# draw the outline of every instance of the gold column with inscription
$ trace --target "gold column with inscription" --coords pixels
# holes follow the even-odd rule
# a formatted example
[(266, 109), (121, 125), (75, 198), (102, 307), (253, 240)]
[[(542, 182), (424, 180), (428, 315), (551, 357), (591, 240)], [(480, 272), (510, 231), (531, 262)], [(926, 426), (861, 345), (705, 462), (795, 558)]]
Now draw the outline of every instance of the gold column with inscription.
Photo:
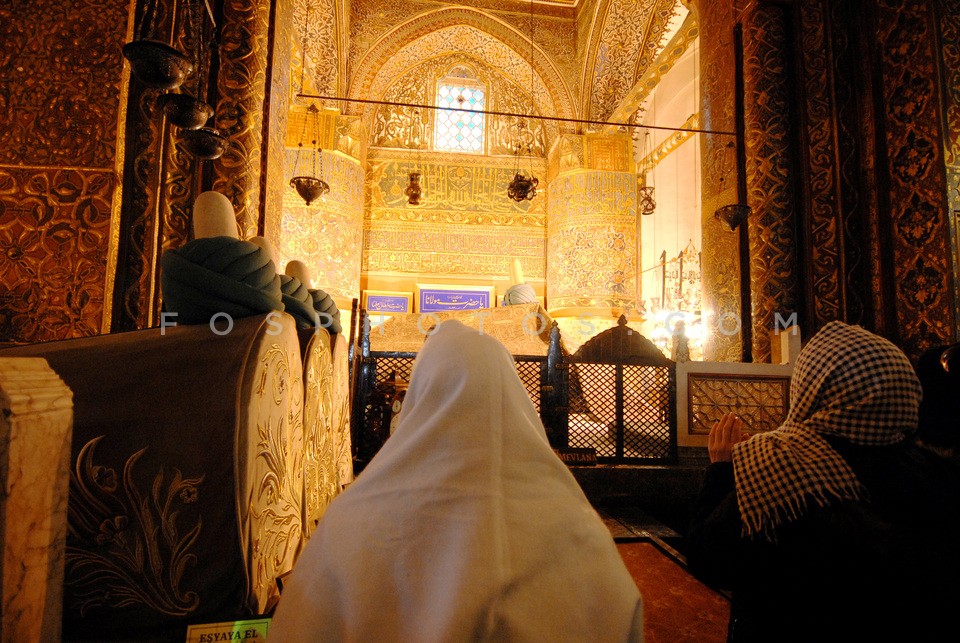
[(563, 318), (587, 316), (616, 319), (620, 314), (633, 312), (637, 305), (637, 255), (638, 249), (636, 175), (629, 134), (564, 134), (559, 137), (551, 150), (549, 160), (547, 214), (547, 302), (552, 318)]

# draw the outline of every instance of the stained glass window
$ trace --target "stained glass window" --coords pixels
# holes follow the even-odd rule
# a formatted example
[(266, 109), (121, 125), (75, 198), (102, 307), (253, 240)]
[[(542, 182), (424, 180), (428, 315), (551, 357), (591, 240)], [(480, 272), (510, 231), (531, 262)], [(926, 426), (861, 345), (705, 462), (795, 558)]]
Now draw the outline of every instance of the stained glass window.
[(438, 85), (437, 106), (443, 109), (437, 110), (435, 120), (435, 148), (439, 150), (476, 152), (481, 154), (484, 150), (484, 123), (485, 89), (480, 85), (462, 82), (459, 78), (447, 78)]

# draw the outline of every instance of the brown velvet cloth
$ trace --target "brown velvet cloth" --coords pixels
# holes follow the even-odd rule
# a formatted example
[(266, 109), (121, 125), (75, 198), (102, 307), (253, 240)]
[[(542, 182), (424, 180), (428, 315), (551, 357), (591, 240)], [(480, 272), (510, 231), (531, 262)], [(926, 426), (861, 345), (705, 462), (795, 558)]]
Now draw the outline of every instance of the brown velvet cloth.
[[(64, 639), (69, 640), (183, 640), (187, 624), (235, 620), (270, 610), (277, 597), (275, 576), (288, 572), (301, 541), (300, 500), (288, 502), (283, 490), (302, 482), (293, 465), (302, 442), (302, 384), (293, 319), (286, 314), (238, 319), (231, 332), (219, 337), (206, 325), (154, 329), (11, 348), (0, 352), (0, 356), (42, 356), (74, 393), (75, 412), (64, 601)], [(279, 516), (274, 524), (262, 516)]]

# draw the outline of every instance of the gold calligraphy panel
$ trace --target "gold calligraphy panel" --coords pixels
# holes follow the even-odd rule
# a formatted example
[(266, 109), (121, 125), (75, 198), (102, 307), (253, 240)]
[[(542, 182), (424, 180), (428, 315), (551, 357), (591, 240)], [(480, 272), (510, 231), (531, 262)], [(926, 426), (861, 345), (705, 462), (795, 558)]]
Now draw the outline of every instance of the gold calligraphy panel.
[[(422, 165), (416, 164), (416, 154), (377, 150), (377, 155), (370, 160), (367, 179), (369, 209), (365, 227), (363, 273), (433, 274), (481, 277), (507, 277), (512, 259), (520, 259), (526, 277), (544, 279), (545, 236), (544, 196), (542, 192), (532, 201), (517, 203), (507, 197), (506, 188), (515, 170), (513, 159), (444, 154), (439, 156), (425, 155)], [(409, 206), (403, 192), (408, 182), (408, 174), (415, 166), (422, 172), (423, 203), (416, 207)], [(535, 159), (533, 164), (534, 175), (544, 176), (543, 160)]]

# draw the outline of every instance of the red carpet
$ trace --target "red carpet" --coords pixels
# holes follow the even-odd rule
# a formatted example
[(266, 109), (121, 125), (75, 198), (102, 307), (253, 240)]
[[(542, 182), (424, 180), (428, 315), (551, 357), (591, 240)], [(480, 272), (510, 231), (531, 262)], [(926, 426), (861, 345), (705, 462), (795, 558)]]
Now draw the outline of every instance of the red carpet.
[(684, 569), (649, 542), (628, 542), (616, 544), (643, 597), (645, 622), (645, 643), (723, 643), (726, 639), (726, 633), (729, 616), (729, 601), (698, 581)]

